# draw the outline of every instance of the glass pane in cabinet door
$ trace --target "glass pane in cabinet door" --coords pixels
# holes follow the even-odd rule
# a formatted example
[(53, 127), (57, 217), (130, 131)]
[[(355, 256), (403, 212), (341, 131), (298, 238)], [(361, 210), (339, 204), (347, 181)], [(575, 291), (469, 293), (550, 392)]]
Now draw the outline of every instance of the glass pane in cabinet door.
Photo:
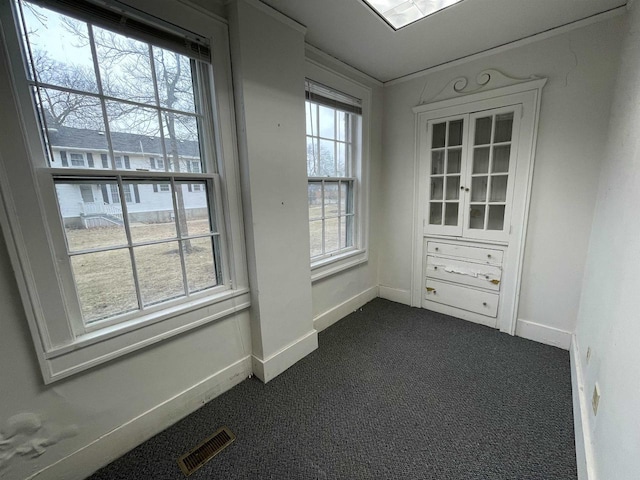
[(492, 172), (495, 173), (507, 173), (509, 169), (510, 152), (511, 146), (509, 145), (503, 145), (494, 147), (493, 155)]
[(487, 194), (487, 186), (488, 180), (486, 176), (479, 177), (472, 177), (471, 196), (471, 202), (485, 202)]
[(429, 224), (436, 225), (442, 225), (442, 203), (438, 202), (431, 202), (430, 207)]
[(473, 174), (477, 174), (488, 173), (489, 165), (489, 161), (490, 147), (484, 147), (480, 148), (474, 148), (473, 171), (472, 169)]
[(455, 174), (461, 172), (461, 158), (462, 150), (457, 148), (448, 150), (447, 169), (447, 174)]
[(444, 190), (443, 186), (444, 178), (440, 177), (441, 178), (436, 177), (431, 179), (431, 200), (443, 200), (443, 190)]
[(495, 124), (494, 143), (505, 142), (511, 141), (513, 121), (513, 112), (508, 113), (496, 115)]
[(504, 226), (505, 205), (490, 205), (487, 226), (487, 230), (503, 230)]
[(433, 151), (432, 154), (431, 171), (431, 175), (440, 175), (444, 173), (444, 151)]
[(470, 212), (469, 229), (484, 229), (484, 222), (486, 205), (470, 205)]
[(458, 223), (458, 212), (459, 206), (457, 202), (449, 202), (445, 204), (445, 225), (450, 226), (456, 226)]
[(432, 148), (440, 148), (445, 146), (446, 130), (446, 123), (440, 123), (433, 126)]
[(460, 184), (460, 176), (447, 176), (446, 179), (446, 200), (459, 200)]
[(485, 145), (491, 143), (491, 139), (492, 117), (484, 117), (476, 119), (475, 132), (475, 138), (474, 145)]
[(449, 131), (448, 146), (458, 146), (462, 145), (463, 121), (462, 119), (458, 120), (452, 121), (449, 124)]
[(508, 177), (505, 175), (498, 176), (491, 176), (491, 183), (490, 202), (505, 202), (506, 200), (507, 181)]

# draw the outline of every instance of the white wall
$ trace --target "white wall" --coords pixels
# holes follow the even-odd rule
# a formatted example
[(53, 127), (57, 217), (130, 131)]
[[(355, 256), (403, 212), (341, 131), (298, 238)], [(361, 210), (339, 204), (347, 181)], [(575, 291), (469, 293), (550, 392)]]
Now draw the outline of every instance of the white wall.
[(317, 332), (313, 329), (312, 310), (305, 152), (304, 85), (305, 74), (304, 33), (301, 27), (257, 1), (238, 0), (229, 5), (231, 49), (234, 68), (234, 88), (243, 192), (243, 200), (252, 301), (251, 324), (254, 369), (257, 376), (266, 382), (317, 347)]
[[(640, 146), (639, 140), (640, 122), (640, 10), (636, 2), (629, 16), (629, 31), (624, 41), (603, 162), (585, 272), (576, 332), (579, 358), (575, 366), (582, 368), (587, 425), (582, 425), (593, 444), (588, 447), (593, 454), (591, 467), (596, 475), (589, 480), (630, 480), (640, 478), (640, 351), (639, 345), (640, 337), (639, 305), (640, 279), (637, 272), (640, 261)], [(597, 417), (592, 413), (591, 397), (596, 381), (599, 386), (601, 397)], [(590, 347), (592, 355), (587, 363), (586, 354)]]
[(621, 37), (622, 17), (612, 19), (417, 78), (385, 87), (383, 142), (381, 252), (379, 275), (381, 292), (389, 287), (399, 290), (398, 297), (407, 299), (410, 288), (415, 128), (412, 107), (436, 94), (452, 79), (463, 75), (472, 80), (485, 68), (495, 68), (513, 77), (541, 76), (550, 79), (542, 93), (542, 102), (520, 304), (518, 318), (561, 330), (568, 339), (575, 326), (584, 264), (595, 199), (600, 162), (605, 141), (609, 110)]

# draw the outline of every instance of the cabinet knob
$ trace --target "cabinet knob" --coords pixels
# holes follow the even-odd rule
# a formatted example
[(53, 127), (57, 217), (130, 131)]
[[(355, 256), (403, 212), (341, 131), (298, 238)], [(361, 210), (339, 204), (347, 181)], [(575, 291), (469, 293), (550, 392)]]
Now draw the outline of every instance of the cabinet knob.
[(434, 270), (438, 270), (438, 267), (436, 266), (434, 266)]
[(439, 251), (439, 248), (437, 247), (436, 246), (434, 250), (436, 251)]
[(483, 302), (483, 306), (485, 306), (486, 308), (487, 304), (486, 302), (485, 302)]
[(485, 278), (488, 279), (491, 277), (489, 275), (485, 275)]
[(487, 256), (488, 258), (492, 258), (491, 254), (488, 254)]
[(465, 190), (463, 189), (466, 187), (462, 186), (460, 188), (461, 190)]
[(468, 192), (469, 192), (470, 189), (467, 187), (465, 187), (465, 191)]

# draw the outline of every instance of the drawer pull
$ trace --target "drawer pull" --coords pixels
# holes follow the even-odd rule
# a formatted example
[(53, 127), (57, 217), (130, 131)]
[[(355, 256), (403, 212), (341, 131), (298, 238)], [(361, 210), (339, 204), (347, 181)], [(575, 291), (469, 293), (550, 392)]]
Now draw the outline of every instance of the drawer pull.
[(495, 285), (498, 285), (500, 282), (500, 280), (494, 279), (489, 282)]
[(438, 267), (436, 266), (434, 266), (434, 270), (438, 270)]
[(435, 251), (439, 251), (439, 248), (437, 247), (435, 247)]
[(427, 292), (431, 293), (436, 294), (436, 290), (434, 288), (430, 287), (426, 287)]
[(483, 306), (487, 307), (485, 306), (487, 306), (487, 302), (483, 302)]
[(488, 258), (492, 258), (491, 254), (488, 254), (487, 256)]

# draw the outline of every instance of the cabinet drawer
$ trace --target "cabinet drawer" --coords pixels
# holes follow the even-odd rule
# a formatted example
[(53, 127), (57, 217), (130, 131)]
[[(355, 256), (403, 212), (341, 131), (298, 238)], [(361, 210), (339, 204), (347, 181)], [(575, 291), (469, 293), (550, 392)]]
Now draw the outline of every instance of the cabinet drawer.
[(435, 242), (429, 241), (427, 245), (427, 253), (431, 255), (440, 255), (455, 256), (486, 263), (486, 264), (501, 265), (503, 257), (503, 252), (500, 250), (485, 248)]
[(449, 284), (429, 279), (427, 279), (424, 297), (427, 300), (451, 306), (472, 312), (496, 318), (499, 298), (498, 294), (476, 290), (462, 286)]
[(444, 280), (471, 286), (483, 288), (495, 291), (499, 291), (502, 271), (500, 267), (493, 265), (471, 262), (440, 257), (429, 256), (427, 255), (426, 276), (430, 278)]

